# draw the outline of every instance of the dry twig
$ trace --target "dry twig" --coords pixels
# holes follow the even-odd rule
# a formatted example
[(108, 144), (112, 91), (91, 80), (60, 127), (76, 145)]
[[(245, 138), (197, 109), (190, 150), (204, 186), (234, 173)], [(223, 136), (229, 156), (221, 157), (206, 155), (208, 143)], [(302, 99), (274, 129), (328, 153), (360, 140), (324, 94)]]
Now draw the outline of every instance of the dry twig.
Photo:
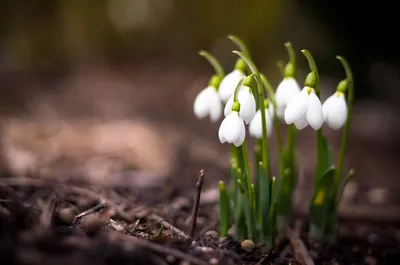
[(295, 230), (291, 229), (288, 225), (286, 228), (286, 234), (290, 241), (293, 248), (295, 259), (305, 265), (314, 265), (314, 262), (310, 256), (306, 247), (304, 243), (300, 238), (300, 226), (298, 222)]
[(201, 169), (199, 175), (198, 180), (196, 184), (196, 194), (194, 198), (194, 201), (192, 210), (192, 214), (190, 223), (189, 234), (190, 237), (193, 237), (196, 229), (197, 219), (198, 212), (201, 194), (202, 186), (204, 178), (204, 169)]

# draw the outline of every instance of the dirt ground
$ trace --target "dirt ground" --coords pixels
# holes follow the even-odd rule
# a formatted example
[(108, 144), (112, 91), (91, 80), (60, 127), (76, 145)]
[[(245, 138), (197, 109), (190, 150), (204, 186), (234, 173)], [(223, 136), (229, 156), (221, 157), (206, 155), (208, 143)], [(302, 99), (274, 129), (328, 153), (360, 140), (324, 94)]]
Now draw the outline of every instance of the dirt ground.
[[(151, 64), (112, 70), (101, 66), (84, 66), (67, 74), (51, 77), (10, 75), (0, 76), (3, 92), (1, 123), (2, 160), (0, 184), (0, 259), (2, 264), (112, 264), (299, 264), (305, 262), (290, 240), (282, 239), (277, 250), (267, 253), (260, 251), (264, 246), (256, 246), (250, 251), (242, 250), (240, 242), (233, 238), (219, 240), (215, 233), (218, 227), (217, 216), (217, 180), (228, 179), (228, 146), (221, 145), (217, 138), (218, 124), (195, 120), (191, 105), (195, 96), (207, 82), (207, 74), (196, 74), (192, 69), (171, 65), (167, 68), (160, 62)], [(394, 260), (400, 260), (400, 208), (398, 176), (399, 169), (397, 149), (399, 145), (398, 135), (400, 124), (396, 107), (357, 101), (346, 166), (356, 169), (355, 181), (348, 186), (340, 212), (341, 224), (339, 241), (334, 245), (322, 245), (308, 240), (299, 229), (296, 238), (304, 242), (316, 264), (399, 264)], [(312, 191), (311, 181), (315, 158), (315, 141), (311, 129), (299, 133), (298, 148), (300, 171), (295, 197), (296, 215), (304, 218)], [(195, 237), (189, 235), (193, 199), (199, 170), (206, 170)], [(338, 132), (324, 130), (336, 151), (340, 141)], [(307, 227), (307, 220), (302, 218), (303, 228)], [(276, 164), (276, 157), (272, 156), (272, 165)], [(272, 151), (276, 148), (272, 139)]]

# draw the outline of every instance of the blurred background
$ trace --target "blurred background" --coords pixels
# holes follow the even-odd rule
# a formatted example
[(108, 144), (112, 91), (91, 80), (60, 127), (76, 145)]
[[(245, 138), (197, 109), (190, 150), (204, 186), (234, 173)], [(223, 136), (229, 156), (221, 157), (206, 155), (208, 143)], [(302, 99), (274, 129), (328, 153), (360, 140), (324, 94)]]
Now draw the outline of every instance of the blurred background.
[[(29, 173), (50, 177), (65, 177), (78, 176), (114, 184), (153, 185), (174, 172), (172, 180), (194, 186), (197, 171), (203, 167), (209, 174), (209, 183), (228, 176), (227, 161), (229, 147), (220, 145), (217, 136), (218, 124), (196, 120), (192, 111), (193, 99), (206, 86), (213, 69), (196, 53), (202, 49), (208, 50), (220, 59), (227, 72), (231, 71), (236, 58), (231, 52), (235, 48), (227, 38), (227, 34), (236, 34), (247, 43), (258, 66), (276, 86), (281, 78), (275, 64), (278, 59), (288, 59), (283, 43), (290, 40), (298, 52), (298, 81), (301, 85), (307, 72), (307, 63), (299, 50), (308, 48), (316, 59), (321, 74), (322, 98), (328, 97), (345, 75), (341, 65), (335, 58), (338, 53), (348, 59), (355, 73), (356, 97), (348, 164), (357, 169), (357, 190), (371, 190), (388, 200), (397, 201), (399, 167), (398, 163), (400, 82), (399, 56), (395, 39), (396, 17), (390, 7), (382, 2), (364, 2), (360, 5), (351, 1), (237, 0), (202, 1), (158, 0), (12, 0), (1, 0), (0, 5), (0, 105), (3, 172), (21, 175)], [(299, 157), (305, 175), (312, 175), (315, 154), (314, 135), (310, 129), (300, 132)], [(326, 133), (337, 151), (340, 133), (326, 129)], [(149, 171), (153, 178), (137, 176), (137, 172)]]

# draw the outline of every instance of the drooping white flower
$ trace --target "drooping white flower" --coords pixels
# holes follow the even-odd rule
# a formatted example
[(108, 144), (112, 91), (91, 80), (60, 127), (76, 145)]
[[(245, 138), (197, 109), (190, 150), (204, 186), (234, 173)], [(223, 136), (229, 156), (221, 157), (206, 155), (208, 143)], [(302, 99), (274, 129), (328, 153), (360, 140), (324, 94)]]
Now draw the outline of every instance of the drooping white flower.
[(202, 119), (209, 116), (211, 121), (215, 122), (221, 118), (222, 112), (222, 104), (216, 90), (213, 86), (208, 86), (199, 93), (196, 98), (194, 102), (194, 107), (193, 105), (195, 115), (198, 119)]
[(235, 69), (224, 77), (220, 84), (218, 92), (220, 98), (223, 102), (227, 102), (228, 100), (233, 94), (237, 86), (241, 79), (245, 76), (243, 72), (239, 69)]
[(308, 124), (315, 130), (321, 129), (323, 122), (323, 114), (322, 105), (313, 88), (309, 87), (305, 87), (291, 100), (286, 108), (284, 115), (285, 122), (288, 124), (292, 124), (294, 123), (297, 129), (300, 130), (304, 129)]
[(336, 130), (342, 127), (345, 123), (347, 119), (348, 113), (347, 106), (344, 93), (338, 91), (327, 99), (322, 106), (324, 120), (330, 128)]
[(245, 139), (245, 126), (243, 120), (239, 117), (239, 112), (236, 111), (232, 111), (229, 115), (228, 114), (222, 122), (219, 129), (219, 139), (221, 143), (223, 143), (227, 142), (233, 144), (237, 147), (238, 147), (243, 144), (243, 143)]
[[(251, 136), (257, 139), (261, 139), (262, 137), (262, 114), (260, 108), (256, 113), (253, 119), (250, 123), (249, 128), (249, 132)], [(266, 128), (267, 136), (268, 138), (271, 134), (273, 129), (273, 125), (274, 111), (272, 104), (269, 104), (268, 108), (265, 109), (266, 123)]]
[[(240, 113), (239, 111), (240, 116), (244, 121), (248, 125), (254, 117), (254, 116), (256, 112), (256, 102), (253, 93), (251, 92), (251, 88), (247, 86), (242, 86), (244, 87), (241, 87), (237, 94), (237, 99), (240, 104)], [(229, 99), (225, 106), (224, 111), (224, 115), (227, 116), (232, 111), (232, 107), (234, 100), (234, 95), (232, 95)]]
[(283, 119), (285, 110), (290, 101), (299, 93), (301, 89), (297, 82), (295, 78), (291, 77), (285, 77), (280, 83), (277, 88), (275, 95), (277, 106), (277, 116), (281, 119)]

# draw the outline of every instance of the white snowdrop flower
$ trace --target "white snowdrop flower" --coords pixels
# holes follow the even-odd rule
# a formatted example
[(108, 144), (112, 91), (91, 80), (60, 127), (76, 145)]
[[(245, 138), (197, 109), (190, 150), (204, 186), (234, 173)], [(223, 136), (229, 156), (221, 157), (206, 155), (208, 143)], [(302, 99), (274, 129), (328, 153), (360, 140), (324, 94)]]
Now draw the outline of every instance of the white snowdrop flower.
[(240, 117), (238, 111), (231, 111), (231, 113), (225, 117), (225, 118), (222, 122), (219, 129), (219, 139), (221, 143), (223, 143), (227, 142), (233, 144), (237, 147), (241, 146), (243, 143), (245, 139), (245, 126), (243, 121)]
[[(240, 113), (239, 111), (240, 116), (244, 121), (248, 125), (254, 117), (254, 116), (256, 112), (256, 102), (253, 94), (250, 87), (246, 86), (244, 86), (240, 88), (240, 89), (237, 93), (237, 99), (240, 104)], [(229, 99), (225, 106), (224, 111), (224, 115), (226, 116), (231, 113), (234, 100), (234, 95), (232, 95)]]
[(221, 82), (218, 92), (220, 98), (223, 102), (227, 102), (229, 98), (233, 95), (235, 89), (240, 81), (245, 75), (242, 70), (236, 69), (235, 69), (224, 77), (224, 78)]
[(336, 93), (331, 96), (326, 100), (322, 106), (323, 112), (324, 121), (326, 122), (329, 127), (335, 130), (340, 129), (345, 123), (347, 119), (348, 113), (347, 106), (344, 93), (339, 91), (336, 92)]
[(301, 89), (296, 80), (294, 77), (285, 77), (280, 83), (277, 88), (275, 95), (277, 106), (277, 116), (281, 119), (283, 119), (285, 110), (290, 101), (299, 93)]
[(219, 97), (215, 87), (209, 86), (202, 90), (197, 96), (194, 102), (194, 107), (193, 105), (195, 115), (198, 119), (202, 119), (209, 116), (211, 121), (215, 122), (221, 118), (222, 112), (222, 104)]
[(323, 116), (322, 105), (313, 88), (306, 86), (292, 99), (286, 108), (284, 115), (285, 122), (288, 124), (294, 124), (298, 130), (304, 129), (308, 124), (315, 130), (321, 129), (323, 122)]
[[(262, 115), (261, 110), (258, 110), (255, 115), (249, 126), (249, 132), (251, 136), (257, 139), (261, 139), (262, 137)], [(271, 134), (273, 129), (273, 125), (274, 111), (272, 104), (269, 104), (268, 108), (265, 109), (266, 123), (266, 128), (267, 136), (268, 138)]]

